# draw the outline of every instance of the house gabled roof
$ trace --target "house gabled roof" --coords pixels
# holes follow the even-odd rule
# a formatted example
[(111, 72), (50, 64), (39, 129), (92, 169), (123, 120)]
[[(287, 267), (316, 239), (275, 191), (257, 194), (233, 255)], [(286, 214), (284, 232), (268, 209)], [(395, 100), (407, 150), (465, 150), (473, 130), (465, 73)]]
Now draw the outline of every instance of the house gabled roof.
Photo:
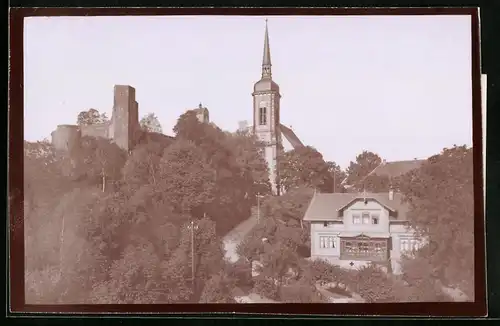
[(329, 221), (340, 220), (342, 215), (343, 210), (355, 202), (366, 200), (364, 199), (375, 201), (389, 210), (391, 217), (400, 220), (405, 220), (408, 210), (408, 206), (405, 202), (404, 204), (402, 195), (395, 192), (392, 200), (389, 199), (389, 193), (385, 193), (316, 193), (311, 200), (303, 219), (305, 221)]
[(294, 149), (299, 147), (303, 147), (304, 146), (303, 144), (297, 136), (292, 129), (287, 127), (282, 124), (279, 125), (281, 133), (293, 147)]
[[(396, 207), (393, 205), (394, 199), (389, 201), (389, 197), (388, 193), (371, 193), (363, 194), (355, 193), (352, 200), (346, 204), (336, 209), (339, 211), (339, 212), (347, 208), (355, 202), (361, 200), (373, 200), (377, 202), (381, 205), (383, 206), (390, 211), (394, 213), (398, 211), (392, 207)], [(398, 194), (395, 194), (395, 198), (396, 196)], [(397, 196), (401, 196), (400, 194)]]

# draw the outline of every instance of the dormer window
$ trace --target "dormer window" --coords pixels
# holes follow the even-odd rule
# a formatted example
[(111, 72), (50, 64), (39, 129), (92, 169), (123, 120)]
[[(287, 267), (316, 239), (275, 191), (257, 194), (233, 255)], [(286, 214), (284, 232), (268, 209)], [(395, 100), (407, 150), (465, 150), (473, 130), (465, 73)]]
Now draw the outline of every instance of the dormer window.
[(370, 224), (370, 213), (367, 212), (363, 212), (362, 215), (362, 223), (365, 224)]
[(371, 224), (375, 225), (379, 224), (379, 215), (378, 213), (376, 214), (368, 212), (363, 212), (360, 214), (355, 212), (352, 216), (353, 220), (352, 224), (363, 224), (367, 225)]
[(260, 107), (259, 110), (259, 124), (262, 125), (266, 125), (267, 123), (267, 108), (265, 107)]

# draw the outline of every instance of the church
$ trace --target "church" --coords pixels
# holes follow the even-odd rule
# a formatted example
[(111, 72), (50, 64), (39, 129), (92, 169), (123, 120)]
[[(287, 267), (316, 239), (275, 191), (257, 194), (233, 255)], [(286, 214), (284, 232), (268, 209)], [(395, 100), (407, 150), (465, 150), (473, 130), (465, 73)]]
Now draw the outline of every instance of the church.
[(304, 145), (290, 127), (281, 124), (280, 118), (281, 98), (279, 85), (272, 79), (272, 70), (270, 45), (267, 21), (266, 21), (264, 40), (264, 45), (260, 80), (255, 83), (252, 95), (253, 99), (253, 125), (249, 127), (244, 122), (240, 124), (240, 129), (250, 129), (265, 146), (264, 151), (265, 158), (269, 168), (271, 185), (274, 194), (280, 194), (279, 183), (278, 158), (280, 151), (287, 151)]
[[(290, 150), (304, 145), (290, 127), (280, 124), (280, 106), (281, 98), (279, 85), (272, 79), (272, 70), (270, 46), (268, 28), (266, 19), (263, 54), (260, 80), (254, 84), (252, 95), (253, 101), (253, 126), (248, 126), (247, 122), (240, 122), (240, 129), (246, 129), (252, 131), (264, 145), (264, 155), (269, 168), (271, 185), (274, 194), (280, 195), (279, 182), (278, 159), (280, 152)], [(68, 125), (59, 125), (52, 135), (52, 142), (56, 149), (70, 152), (79, 148), (82, 137), (87, 136), (106, 138), (114, 142), (121, 148), (129, 152), (140, 143), (146, 142), (153, 136), (166, 138), (170, 141), (171, 137), (155, 133), (144, 133), (139, 126), (139, 119), (138, 104), (135, 97), (135, 89), (128, 85), (114, 85), (114, 104), (110, 121), (86, 126)], [(201, 123), (210, 123), (208, 109), (201, 104), (193, 110)]]

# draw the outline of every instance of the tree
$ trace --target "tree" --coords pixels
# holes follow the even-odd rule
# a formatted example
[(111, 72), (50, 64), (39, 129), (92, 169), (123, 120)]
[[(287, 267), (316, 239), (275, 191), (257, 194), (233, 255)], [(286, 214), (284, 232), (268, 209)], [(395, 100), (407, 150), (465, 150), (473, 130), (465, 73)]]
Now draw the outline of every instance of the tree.
[(279, 159), (280, 173), (280, 185), (285, 191), (302, 186), (308, 186), (319, 189), (323, 191), (332, 191), (333, 186), (332, 177), (330, 170), (331, 167), (324, 161), (322, 154), (315, 149), (309, 146), (304, 147), (300, 147), (281, 154)]
[(84, 176), (88, 180), (100, 184), (103, 192), (105, 191), (108, 181), (118, 181), (121, 177), (121, 170), (125, 163), (126, 159), (126, 152), (115, 144), (106, 139), (84, 136), (82, 138), (80, 151), (76, 154), (77, 166), (75, 173), (80, 177)]
[(429, 260), (420, 255), (412, 256), (406, 256), (402, 258), (402, 279), (405, 283), (405, 287), (400, 287), (400, 292), (398, 292), (399, 301), (418, 302), (447, 302), (452, 301), (443, 291), (441, 282), (438, 281), (433, 277), (434, 269)]
[(194, 110), (188, 110), (178, 118), (177, 122), (173, 129), (174, 133), (175, 133), (176, 137), (188, 139), (193, 141), (196, 140), (200, 140), (204, 138), (204, 127), (208, 124), (204, 124), (199, 121)]
[(160, 165), (164, 150), (164, 146), (158, 143), (152, 142), (139, 145), (133, 149), (126, 162), (123, 168), (123, 179), (128, 186), (135, 190), (141, 186), (150, 184), (155, 185), (158, 183)]
[(433, 270), (431, 275), (446, 286), (459, 288), (470, 298), (474, 298), (474, 208), (473, 185), (473, 149), (463, 145), (445, 149), (439, 154), (429, 158), (420, 168), (412, 171), (401, 178), (398, 185), (410, 207), (408, 218), (412, 226), (420, 237), (426, 240), (427, 245), (416, 253), (423, 259), (427, 259)]
[(380, 157), (376, 154), (372, 152), (367, 151), (363, 151), (362, 153), (356, 156), (355, 162), (351, 161), (349, 166), (346, 171), (347, 175), (347, 179), (346, 183), (350, 185), (355, 185), (355, 188), (359, 191), (363, 191), (363, 183), (359, 184), (363, 179), (365, 177), (379, 165), (380, 165), (382, 161)]
[(26, 268), (28, 272), (38, 271), (43, 274), (43, 270), (47, 269), (59, 260), (53, 254), (54, 249), (58, 248), (57, 243), (51, 236), (57, 237), (57, 232), (59, 223), (53, 215), (53, 211), (57, 208), (65, 194), (72, 191), (74, 187), (70, 179), (61, 174), (62, 161), (50, 143), (44, 142), (24, 142), (24, 235), (26, 255)]
[[(293, 250), (278, 242), (274, 243), (271, 243), (262, 255), (261, 260), (262, 267), (258, 268), (261, 281), (255, 284), (256, 292), (262, 291), (261, 290), (262, 285), (270, 286), (269, 292), (274, 294), (270, 299), (279, 299), (279, 295), (289, 278), (293, 277), (293, 270), (299, 267), (298, 255)], [(262, 295), (266, 296), (266, 294), (261, 292)], [(263, 282), (265, 284), (258, 284)]]
[(277, 197), (271, 196), (264, 201), (262, 209), (265, 216), (282, 221), (286, 225), (293, 227), (299, 227), (307, 232), (307, 226), (303, 222), (303, 218), (305, 213), (314, 194), (314, 189), (307, 187), (298, 187), (286, 193), (282, 196)]
[[(107, 234), (114, 228), (107, 227), (108, 232), (104, 232), (97, 226), (103, 221), (98, 219), (102, 216), (94, 204), (101, 198), (99, 191), (95, 189), (76, 189), (59, 198), (59, 205), (46, 216), (44, 221), (44, 227), (37, 229), (34, 233), (36, 246), (27, 246), (28, 275), (33, 283), (38, 283), (38, 289), (44, 289), (43, 292), (36, 290), (29, 294), (34, 295), (28, 299), (33, 302), (43, 302), (47, 304), (64, 303), (85, 303), (93, 285), (105, 279), (107, 266), (111, 259), (105, 258), (110, 252), (106, 245)], [(45, 298), (36, 296), (49, 292), (53, 294)], [(53, 278), (46, 278), (46, 272), (54, 273)], [(106, 203), (101, 206), (111, 206), (105, 197)], [(39, 265), (32, 266), (37, 260)], [(106, 215), (110, 221), (114, 219)]]
[(380, 268), (374, 265), (370, 265), (366, 267), (363, 267), (355, 273), (355, 278), (350, 285), (351, 290), (357, 293), (368, 303), (397, 302), (393, 291), (394, 283), (392, 279)]
[(110, 120), (108, 118), (106, 114), (107, 113), (104, 113), (100, 114), (98, 110), (92, 108), (87, 111), (82, 111), (78, 114), (77, 121), (77, 125), (82, 126), (98, 124), (104, 123)]
[(225, 132), (213, 125), (205, 123), (200, 123), (193, 111), (188, 111), (180, 116), (174, 130), (177, 140), (190, 141), (202, 152), (209, 169), (212, 173), (212, 179), (214, 183), (213, 199), (210, 204), (204, 206), (204, 212), (216, 219), (217, 223), (217, 230), (218, 234), (224, 234), (251, 215), (251, 208), (256, 202), (256, 194), (260, 192), (267, 193), (270, 189), (267, 165), (260, 155), (260, 149), (255, 138), (240, 134), (233, 135)]
[(341, 169), (339, 165), (338, 166), (335, 162), (329, 161), (326, 162), (326, 163), (328, 167), (328, 172), (330, 173), (331, 177), (332, 184), (331, 187), (330, 187), (326, 184), (325, 183), (325, 188), (330, 188), (331, 192), (343, 192), (344, 190), (342, 183), (342, 182), (347, 176), (346, 172)]
[[(214, 222), (207, 218), (205, 218), (195, 221), (196, 230), (188, 229), (189, 223), (184, 224), (181, 228), (181, 236), (179, 245), (175, 250), (168, 261), (162, 265), (162, 285), (167, 298), (167, 302), (176, 302), (183, 301), (198, 302), (204, 285), (212, 275), (219, 273), (224, 265), (223, 256), (222, 243), (215, 233), (215, 227)], [(193, 261), (194, 263), (194, 280), (192, 274), (193, 270)]]
[(266, 195), (271, 193), (271, 187), (269, 177), (269, 170), (263, 154), (263, 150), (261, 142), (259, 142), (255, 135), (245, 132), (237, 132), (233, 134), (228, 134), (226, 143), (228, 147), (232, 149), (233, 155), (235, 157), (236, 169), (240, 170), (239, 174), (245, 182), (244, 185), (249, 188), (245, 191), (248, 192), (250, 197), (254, 197), (258, 193), (262, 195)]
[(25, 210), (24, 208), (25, 218), (29, 219), (30, 215), (38, 209), (51, 203), (61, 194), (69, 188), (69, 180), (62, 175), (61, 171), (63, 163), (61, 159), (56, 153), (55, 149), (48, 141), (30, 142), (24, 141), (24, 198)]
[[(363, 185), (365, 190), (369, 192), (377, 193), (382, 192), (388, 192), (392, 187), (394, 191), (397, 183), (396, 178), (391, 182), (391, 178), (385, 175), (379, 175), (373, 174), (368, 176), (364, 180)], [(357, 186), (359, 190), (362, 190), (361, 187)]]
[(235, 285), (233, 280), (225, 273), (221, 271), (221, 272), (213, 275), (209, 278), (204, 287), (200, 299), (200, 303), (236, 303), (232, 291)]
[(110, 279), (98, 284), (93, 290), (91, 294), (91, 299), (93, 303), (108, 304), (150, 304), (156, 303), (163, 299), (160, 287), (160, 270), (158, 267), (161, 262), (160, 257), (156, 254), (154, 246), (145, 239), (141, 245), (129, 245), (123, 253), (123, 258), (114, 262), (109, 273)]
[(161, 160), (159, 172), (161, 178), (159, 178), (159, 188), (163, 194), (163, 199), (169, 201), (177, 212), (189, 212), (195, 216), (202, 217), (208, 205), (214, 200), (215, 182), (213, 168), (206, 162), (203, 151), (190, 140), (179, 139), (166, 149)]
[(290, 303), (319, 303), (323, 302), (323, 301), (315, 287), (314, 282), (310, 279), (303, 277), (298, 280), (287, 286), (281, 287), (279, 295), (281, 302)]
[(142, 129), (143, 130), (147, 132), (163, 133), (162, 132), (162, 127), (157, 116), (153, 113), (149, 113), (143, 117), (140, 121), (140, 125)]

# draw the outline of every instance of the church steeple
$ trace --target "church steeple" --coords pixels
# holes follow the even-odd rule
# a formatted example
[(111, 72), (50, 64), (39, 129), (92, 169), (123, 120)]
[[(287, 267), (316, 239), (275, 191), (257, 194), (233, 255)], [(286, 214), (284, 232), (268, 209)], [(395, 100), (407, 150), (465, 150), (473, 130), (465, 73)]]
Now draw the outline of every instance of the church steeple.
[(262, 66), (262, 78), (270, 78), (272, 77), (271, 68), (271, 59), (269, 41), (267, 18), (266, 20), (265, 34), (264, 41), (263, 59)]

